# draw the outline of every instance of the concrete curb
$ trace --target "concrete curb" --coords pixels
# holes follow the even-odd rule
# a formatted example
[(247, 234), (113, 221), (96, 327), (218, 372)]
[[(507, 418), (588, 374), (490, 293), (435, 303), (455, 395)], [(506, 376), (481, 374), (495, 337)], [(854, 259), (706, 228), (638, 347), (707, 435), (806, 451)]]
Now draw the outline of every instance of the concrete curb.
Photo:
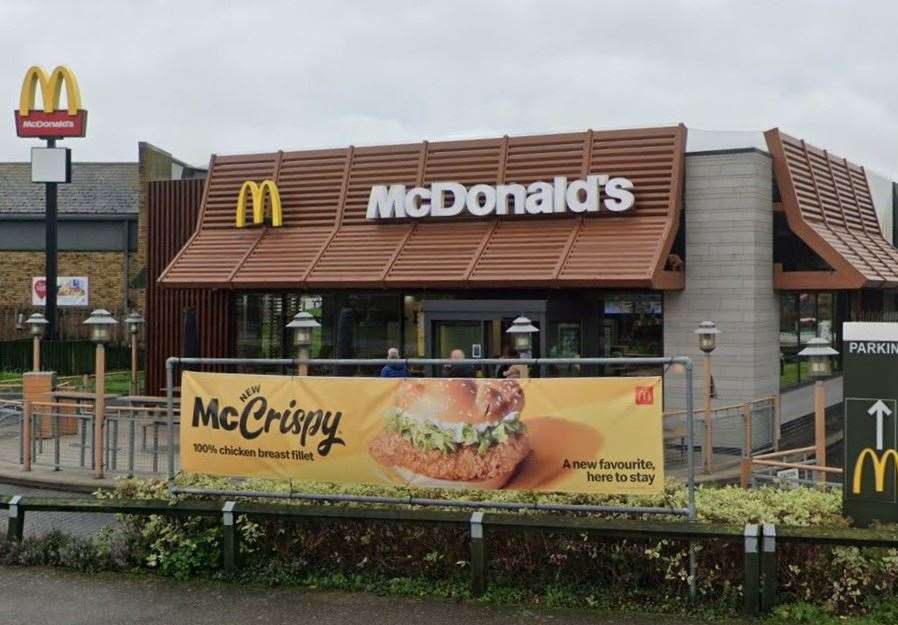
[(116, 487), (117, 480), (107, 478), (100, 480), (86, 476), (39, 471), (25, 472), (17, 465), (0, 461), (0, 483), (31, 488), (84, 493), (92, 493), (98, 490), (110, 490)]

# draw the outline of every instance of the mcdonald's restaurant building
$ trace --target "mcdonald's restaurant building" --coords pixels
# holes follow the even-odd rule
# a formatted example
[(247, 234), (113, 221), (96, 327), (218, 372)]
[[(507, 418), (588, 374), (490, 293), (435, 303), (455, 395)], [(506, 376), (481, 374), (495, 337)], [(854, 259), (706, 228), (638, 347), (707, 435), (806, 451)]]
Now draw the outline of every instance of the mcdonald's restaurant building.
[[(807, 381), (796, 355), (809, 338), (822, 335), (838, 347), (842, 320), (891, 318), (898, 286), (898, 251), (894, 246), (895, 184), (860, 166), (777, 130), (732, 134), (689, 132), (683, 125), (636, 129), (221, 156), (211, 157), (208, 180), (158, 183), (150, 187), (150, 267), (157, 279), (148, 292), (149, 389), (162, 387), (164, 358), (174, 354), (280, 358), (292, 354), (286, 324), (299, 309), (312, 312), (322, 324), (313, 357), (384, 357), (390, 346), (409, 356), (446, 356), (456, 347), (475, 357), (499, 357), (511, 319), (524, 314), (540, 329), (533, 346), (536, 357), (701, 355), (693, 331), (701, 320), (713, 320), (721, 331), (714, 354), (714, 386), (718, 402), (731, 403), (767, 396)], [(666, 407), (681, 406), (685, 395), (683, 377), (666, 371)], [(611, 375), (655, 373), (645, 368), (606, 367), (601, 373)], [(592, 371), (558, 366), (535, 375), (575, 375)]]

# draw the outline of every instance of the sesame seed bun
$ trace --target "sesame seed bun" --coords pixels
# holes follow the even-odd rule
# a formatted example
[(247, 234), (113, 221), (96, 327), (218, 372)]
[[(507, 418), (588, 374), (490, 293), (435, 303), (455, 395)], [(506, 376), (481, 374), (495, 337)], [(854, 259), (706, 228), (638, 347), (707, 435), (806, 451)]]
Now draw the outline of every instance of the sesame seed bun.
[(499, 421), (509, 414), (522, 411), (524, 401), (523, 391), (516, 380), (440, 379), (430, 379), (410, 380), (406, 379), (401, 383), (397, 393), (397, 406), (402, 412), (419, 419), (449, 423), (465, 423), (474, 425), (482, 423), (493, 423)]

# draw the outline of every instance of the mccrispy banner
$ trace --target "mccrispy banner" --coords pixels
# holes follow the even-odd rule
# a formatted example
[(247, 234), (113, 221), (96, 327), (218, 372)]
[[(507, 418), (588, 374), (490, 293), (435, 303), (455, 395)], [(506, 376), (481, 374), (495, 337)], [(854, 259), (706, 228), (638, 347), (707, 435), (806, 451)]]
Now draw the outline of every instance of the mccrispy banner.
[(183, 471), (232, 476), (376, 484), (401, 484), (430, 487), (581, 492), (601, 494), (656, 494), (664, 490), (660, 377), (528, 379), (516, 380), (423, 378), (409, 379), (270, 376), (185, 372), (182, 379), (181, 464)]

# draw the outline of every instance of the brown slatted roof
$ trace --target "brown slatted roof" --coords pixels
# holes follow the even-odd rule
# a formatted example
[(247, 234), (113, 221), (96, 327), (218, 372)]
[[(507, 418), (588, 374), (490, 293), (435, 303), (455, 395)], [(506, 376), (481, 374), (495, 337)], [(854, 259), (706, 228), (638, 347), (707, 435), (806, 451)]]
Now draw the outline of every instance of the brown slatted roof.
[[(664, 271), (679, 222), (686, 129), (683, 125), (673, 127), (487, 139), (221, 157), (213, 157), (196, 234), (160, 278), (162, 284), (235, 288), (444, 287), (541, 286), (633, 286), (653, 288), (683, 288), (683, 274)], [(376, 184), (422, 185), (449, 180), (466, 184), (528, 183), (563, 176), (579, 178), (591, 173), (626, 176), (634, 182), (635, 207), (622, 216), (604, 212), (586, 217), (572, 216), (377, 223), (365, 219), (370, 188)], [(280, 191), (284, 215), (283, 227), (234, 228), (236, 197), (243, 180), (275, 179)]]
[(832, 271), (808, 272), (777, 272), (776, 288), (831, 288), (898, 287), (898, 252), (882, 235), (870, 192), (866, 174), (863, 168), (783, 133), (775, 128), (764, 133), (774, 160), (775, 174), (788, 224), (791, 229), (831, 267)]

